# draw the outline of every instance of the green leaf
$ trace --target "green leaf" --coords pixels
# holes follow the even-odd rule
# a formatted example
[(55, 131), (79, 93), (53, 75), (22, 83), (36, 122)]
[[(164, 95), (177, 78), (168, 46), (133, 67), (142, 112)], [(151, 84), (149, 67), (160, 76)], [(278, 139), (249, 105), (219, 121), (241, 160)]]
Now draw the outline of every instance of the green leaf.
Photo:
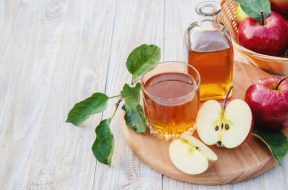
[(134, 49), (129, 55), (126, 62), (126, 66), (128, 70), (132, 75), (133, 80), (140, 76), (141, 75), (148, 69), (159, 62), (160, 58), (160, 49), (159, 47), (155, 45), (150, 45), (144, 44)]
[(111, 121), (111, 119), (104, 119), (106, 120), (102, 120), (98, 126), (97, 126), (95, 131), (96, 133), (96, 138), (94, 143), (92, 147), (92, 150), (94, 155), (98, 161), (104, 164), (109, 165), (111, 164), (112, 157), (113, 153), (114, 145), (114, 139), (113, 135), (110, 130), (109, 126)]
[(127, 84), (125, 84), (122, 91), (121, 90), (121, 94), (125, 101), (125, 105), (131, 109), (131, 108), (135, 108), (139, 103), (140, 97), (140, 83), (138, 83), (134, 86), (136, 87), (131, 87)]
[(103, 112), (106, 108), (108, 99), (109, 99), (105, 94), (97, 92), (98, 93), (95, 93), (90, 97), (80, 102), (75, 104), (74, 106), (70, 111), (68, 115), (68, 117), (66, 121), (67, 122), (74, 124), (76, 126), (78, 126), (84, 121), (91, 115), (97, 113)]
[(249, 16), (259, 21), (261, 21), (261, 11), (263, 11), (265, 20), (270, 13), (271, 11), (270, 1), (268, 0), (236, 0), (237, 4), (238, 2), (244, 12)]
[(278, 162), (280, 165), (281, 163), (281, 162), (288, 150), (288, 141), (286, 137), (280, 132), (265, 132), (255, 128), (253, 130), (253, 135), (260, 139), (267, 145), (273, 156)]
[(128, 127), (133, 129), (135, 132), (140, 133), (144, 133), (146, 130), (146, 121), (143, 112), (143, 108), (139, 105), (137, 105), (137, 107), (131, 109), (124, 104), (122, 108), (125, 112), (124, 118)]

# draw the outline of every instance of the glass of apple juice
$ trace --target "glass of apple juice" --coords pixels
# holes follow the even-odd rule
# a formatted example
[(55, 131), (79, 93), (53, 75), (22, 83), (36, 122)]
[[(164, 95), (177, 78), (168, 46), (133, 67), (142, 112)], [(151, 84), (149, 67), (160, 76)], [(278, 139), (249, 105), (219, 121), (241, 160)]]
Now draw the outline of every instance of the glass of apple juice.
[(199, 107), (200, 98), (199, 94), (200, 76), (197, 70), (192, 66), (182, 62), (172, 61), (160, 63), (150, 69), (144, 73), (141, 80), (142, 86), (144, 110), (148, 126), (151, 134), (164, 139), (169, 140), (176, 137), (185, 132), (193, 134), (194, 130), (195, 130), (194, 125)]

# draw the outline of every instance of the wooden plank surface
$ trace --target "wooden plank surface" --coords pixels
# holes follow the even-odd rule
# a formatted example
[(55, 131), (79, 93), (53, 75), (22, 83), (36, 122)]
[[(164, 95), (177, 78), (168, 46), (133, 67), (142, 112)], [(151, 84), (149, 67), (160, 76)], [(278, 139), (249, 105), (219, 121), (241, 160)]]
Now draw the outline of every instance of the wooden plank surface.
[[(135, 46), (144, 43), (155, 43), (162, 48), (162, 60), (185, 60), (183, 41), (183, 33), (188, 24), (195, 20), (194, 7), (198, 0), (100, 0), (2, 0), (0, 3), (0, 154), (0, 189), (8, 190), (37, 189), (54, 189), (61, 190), (82, 189), (86, 190), (93, 189), (147, 189), (151, 190), (168, 189), (258, 189), (266, 190), (275, 189), (287, 189), (288, 157), (284, 160), (283, 164), (252, 180), (233, 185), (217, 186), (212, 187), (193, 185), (173, 180), (156, 172), (138, 160), (123, 140), (123, 135), (119, 126), (120, 113), (116, 115), (112, 124), (112, 130), (116, 140), (116, 144), (112, 166), (109, 168), (96, 161), (90, 149), (95, 137), (94, 130), (96, 125), (102, 118), (101, 114), (86, 121), (80, 129), (65, 123), (67, 113), (74, 103), (88, 96), (95, 91), (105, 91), (111, 95), (118, 92), (123, 83), (130, 80), (124, 64), (128, 54)], [(103, 114), (104, 118), (108, 117), (115, 106), (111, 103), (108, 110)]]
[(115, 17), (114, 12), (109, 10), (115, 6), (115, 1), (96, 1), (84, 0), (72, 1), (34, 1), (1, 1), (1, 11), (4, 7), (5, 12), (2, 19), (7, 26), (1, 29), (1, 81), (0, 85), (1, 93), (1, 124), (0, 131), (1, 137), (0, 188), (5, 189), (92, 189), (95, 170), (95, 159), (91, 152), (91, 144), (94, 139), (94, 128), (100, 117), (92, 119), (86, 122), (81, 129), (74, 127), (65, 123), (67, 113), (74, 103), (88, 96), (95, 91), (104, 90), (109, 57), (111, 44), (113, 24)]
[[(109, 67), (108, 79), (106, 83), (107, 93), (111, 95), (115, 95), (120, 92), (123, 85), (127, 82), (131, 82), (131, 76), (128, 72), (125, 64), (127, 57), (131, 50), (140, 44), (145, 43), (153, 43), (163, 47), (163, 23), (163, 19), (164, 9), (162, 0), (146, 1), (122, 0), (117, 2), (117, 4), (115, 24), (113, 34), (113, 40), (111, 52), (111, 57)], [(103, 189), (162, 189), (162, 175), (156, 172), (149, 167), (145, 165), (137, 158), (134, 155), (130, 149), (125, 143), (121, 128), (119, 125), (121, 114), (117, 114), (113, 120), (111, 127), (115, 138), (115, 145), (112, 165), (110, 168), (101, 164), (97, 164), (95, 177), (94, 190)], [(105, 118), (110, 116), (114, 109), (114, 104), (105, 112), (104, 116)], [(121, 107), (117, 113), (121, 112)], [(113, 179), (113, 182), (109, 180), (106, 179)]]

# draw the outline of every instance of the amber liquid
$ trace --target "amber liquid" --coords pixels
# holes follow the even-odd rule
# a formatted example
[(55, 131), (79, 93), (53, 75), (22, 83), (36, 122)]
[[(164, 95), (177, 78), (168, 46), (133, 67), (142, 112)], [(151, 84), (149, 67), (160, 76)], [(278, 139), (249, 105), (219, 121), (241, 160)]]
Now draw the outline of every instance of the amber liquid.
[(168, 140), (171, 138), (176, 137), (180, 134), (186, 131), (194, 132), (193, 124), (194, 125), (199, 107), (199, 90), (197, 89), (197, 85), (194, 79), (189, 75), (182, 73), (164, 73), (151, 77), (144, 85), (144, 87), (149, 94), (144, 93), (144, 109), (147, 120), (149, 124), (150, 132), (155, 135), (164, 138)]
[[(205, 49), (200, 51), (194, 50), (189, 50), (188, 55), (188, 63), (197, 69), (201, 77), (200, 94), (200, 100), (215, 99), (224, 99), (227, 92), (232, 84), (233, 66), (233, 49), (232, 44), (227, 44), (227, 42), (222, 42), (226, 48), (219, 48), (219, 43), (213, 52), (213, 44), (206, 46), (209, 47), (209, 51), (205, 51)], [(218, 35), (205, 35), (212, 38), (214, 37), (218, 37)], [(206, 38), (206, 42), (210, 40)]]

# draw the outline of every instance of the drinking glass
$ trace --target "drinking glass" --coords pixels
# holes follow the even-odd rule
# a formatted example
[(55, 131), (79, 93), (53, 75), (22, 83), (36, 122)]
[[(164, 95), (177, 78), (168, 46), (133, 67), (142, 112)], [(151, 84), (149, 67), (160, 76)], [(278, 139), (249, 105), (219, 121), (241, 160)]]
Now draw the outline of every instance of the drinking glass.
[(192, 66), (182, 62), (174, 61), (169, 61), (167, 62), (159, 63), (144, 73), (141, 80), (142, 86), (144, 110), (148, 126), (151, 134), (169, 140), (176, 137), (185, 132), (193, 134), (195, 130), (194, 125), (199, 107), (199, 94), (200, 76), (197, 70)]

